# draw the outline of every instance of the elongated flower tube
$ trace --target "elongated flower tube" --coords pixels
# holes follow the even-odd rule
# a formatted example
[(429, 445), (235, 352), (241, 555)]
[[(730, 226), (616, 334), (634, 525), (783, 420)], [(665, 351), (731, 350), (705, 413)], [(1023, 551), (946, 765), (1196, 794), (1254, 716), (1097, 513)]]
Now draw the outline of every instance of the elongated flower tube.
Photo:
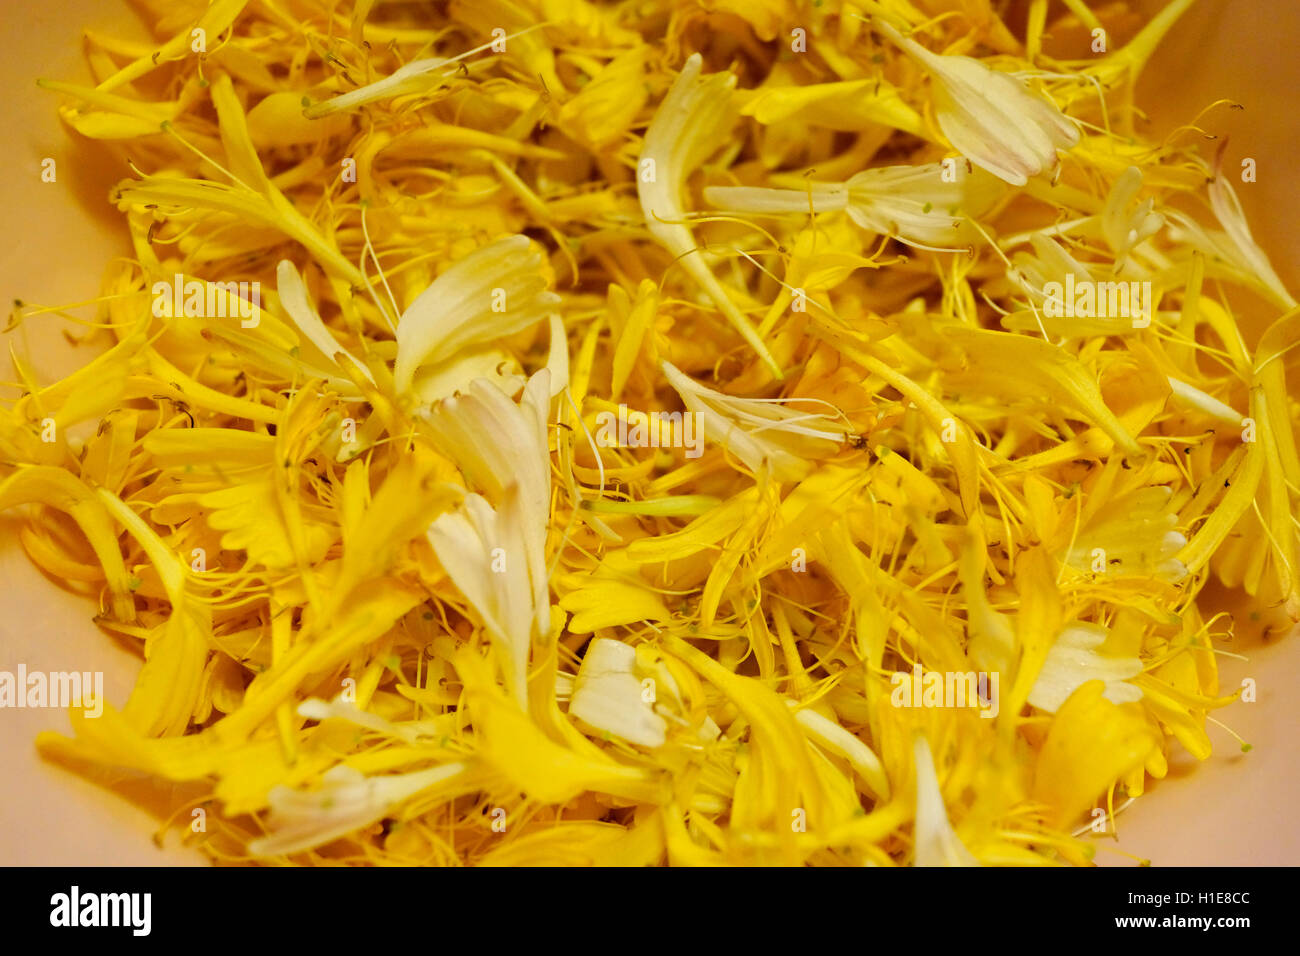
[(683, 221), (685, 214), (682, 192), (688, 175), (716, 148), (735, 118), (728, 97), (737, 80), (732, 73), (718, 73), (701, 78), (702, 57), (696, 52), (686, 62), (646, 132), (638, 177), (638, 195), (648, 231), (671, 253), (703, 289), (744, 340), (754, 349), (774, 376), (780, 379), (782, 374), (771, 353), (706, 264), (696, 245), (690, 229)]
[(1209, 416), (1233, 425), (1240, 425), (1245, 417), (1230, 406), (1199, 389), (1172, 376), (1166, 376), (1173, 396)]
[(302, 113), (309, 119), (316, 119), (356, 109), (366, 104), (407, 94), (431, 92), (454, 75), (464, 59), (493, 48), (500, 40), (491, 41), (453, 57), (432, 57), (416, 59), (404, 64), (389, 75), (366, 85), (325, 101), (307, 106)]
[(971, 57), (934, 54), (913, 40), (903, 37), (893, 26), (877, 18), (873, 24), (903, 52), (929, 73), (933, 82), (933, 95), (938, 125), (953, 147), (974, 163), (1015, 186), (1024, 186), (1031, 177), (1053, 170), (1057, 163), (1056, 149), (1069, 149), (1079, 142), (1079, 130), (1050, 100), (1030, 90), (1024, 83)]
[(1006, 187), (982, 169), (954, 169), (955, 181), (947, 181), (949, 173), (942, 162), (911, 166), (889, 166), (863, 170), (840, 184), (811, 184), (807, 190), (748, 187), (709, 187), (703, 195), (713, 206), (741, 213), (776, 214), (845, 211), (855, 224), (869, 232), (894, 237), (905, 243), (936, 247), (967, 246), (979, 235), (969, 222), (991, 208)]
[(1211, 206), (1227, 237), (1227, 252), (1232, 262), (1257, 281), (1278, 304), (1288, 309), (1296, 307), (1297, 302), (1278, 276), (1267, 255), (1255, 241), (1236, 193), (1221, 167), (1222, 146), (1215, 163), (1215, 175), (1207, 190)]
[(455, 72), (455, 62), (446, 58), (434, 57), (414, 60), (402, 66), (386, 77), (323, 102), (311, 104), (304, 109), (303, 114), (309, 119), (318, 119), (335, 114), (356, 109), (365, 104), (406, 94), (432, 91)]
[(772, 400), (736, 398), (701, 385), (665, 360), (660, 363), (665, 377), (681, 397), (688, 410), (701, 416), (706, 441), (711, 438), (718, 441), (756, 472), (766, 465), (777, 480), (791, 480), (804, 476), (811, 467), (812, 459), (833, 454), (846, 435), (846, 429), (829, 416), (813, 412), (801, 412)]
[(397, 327), (397, 354), (393, 377), (399, 394), (410, 389), (419, 367), (437, 365), (465, 350), (518, 332), (549, 316), (560, 299), (548, 291), (541, 253), (530, 249), (529, 239), (519, 234), (495, 240), (459, 260), (422, 292), (403, 313)]

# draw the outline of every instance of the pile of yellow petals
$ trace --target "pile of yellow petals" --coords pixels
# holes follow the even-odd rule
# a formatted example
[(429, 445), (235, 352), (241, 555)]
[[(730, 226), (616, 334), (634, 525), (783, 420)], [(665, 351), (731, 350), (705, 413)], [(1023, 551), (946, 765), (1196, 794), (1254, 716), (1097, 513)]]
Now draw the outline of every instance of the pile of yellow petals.
[[(1218, 682), (1215, 647), (1234, 626), (1200, 594), (1207, 585), (1244, 590), (1255, 607), (1299, 618), (1297, 405), (1286, 395), (1300, 315), (1252, 236), (1208, 139), (1192, 126), (1151, 142), (1132, 98), (1148, 56), (1191, 0), (1177, 0), (1144, 26), (1115, 3), (1102, 21), (1080, 0), (1050, 23), (1046, 0), (1009, 26), (986, 0), (643, 0), (452, 0), (448, 5), (300, 0), (142, 0), (154, 42), (86, 35), (95, 86), (45, 80), (74, 134), (96, 140), (127, 177), (112, 191), (134, 251), (110, 266), (85, 367), (60, 382), (39, 383), (20, 358), (23, 394), (0, 412), (0, 507), (29, 506), (21, 540), (34, 563), (99, 603), (98, 627), (139, 647), (144, 662), (129, 701), (39, 740), (42, 754), (156, 806), (167, 832), (223, 862), (455, 864), (1088, 864), (1090, 831), (1166, 771), (1174, 747), (1208, 757), (1207, 716), (1237, 696)], [(1054, 316), (1044, 288), (1064, 281), (1151, 283), (1146, 320)], [(1111, 49), (1066, 61), (1045, 55), (1042, 39), (1114, 28)], [(1249, 335), (1228, 297), (1246, 295), (1269, 310), (1268, 326)], [(981, 675), (985, 696), (952, 704), (953, 675)]]

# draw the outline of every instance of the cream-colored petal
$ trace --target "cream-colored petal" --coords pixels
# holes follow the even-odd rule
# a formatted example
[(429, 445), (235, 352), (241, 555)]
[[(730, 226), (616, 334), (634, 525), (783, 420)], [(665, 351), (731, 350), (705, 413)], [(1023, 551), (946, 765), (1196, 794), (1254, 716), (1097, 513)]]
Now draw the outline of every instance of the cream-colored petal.
[(934, 54), (881, 19), (873, 21), (876, 28), (931, 75), (936, 115), (940, 128), (954, 147), (977, 165), (1010, 183), (1022, 187), (1031, 178), (1056, 167), (1056, 149), (1068, 149), (1079, 142), (1079, 130), (1050, 100), (1031, 90), (1024, 82), (967, 56)]
[(729, 100), (737, 78), (730, 72), (701, 76), (702, 56), (698, 52), (689, 57), (645, 133), (637, 180), (639, 198), (648, 231), (675, 256), (677, 263), (692, 276), (740, 335), (755, 350), (773, 375), (779, 379), (782, 373), (760, 338), (705, 262), (684, 219), (685, 209), (682, 194), (687, 177), (725, 138), (737, 115)]
[(807, 472), (814, 458), (830, 456), (845, 439), (847, 429), (830, 416), (816, 412), (803, 412), (774, 401), (737, 398), (699, 384), (665, 360), (660, 363), (665, 377), (681, 397), (688, 410), (700, 415), (706, 441), (718, 441), (755, 471), (766, 465), (779, 480), (797, 479)]
[(425, 770), (401, 775), (368, 777), (341, 763), (323, 775), (321, 788), (310, 793), (283, 786), (273, 787), (268, 797), (271, 808), (271, 831), (267, 836), (251, 841), (247, 847), (253, 856), (274, 856), (303, 851), (332, 841), (373, 823), (387, 815), (399, 804), (425, 789), (453, 778), (468, 769), (464, 762), (456, 762)]
[(918, 734), (913, 743), (916, 795), (914, 859), (913, 865), (919, 867), (980, 866), (979, 862), (964, 845), (953, 829), (947, 815), (929, 744), (923, 735)]
[(393, 377), (399, 393), (409, 390), (419, 366), (439, 364), (464, 350), (481, 346), (515, 333), (548, 317), (560, 299), (548, 291), (541, 252), (531, 249), (527, 236), (515, 235), (496, 240), (457, 261), (412, 302), (400, 318), (397, 329), (397, 355)]
[(638, 671), (635, 648), (617, 640), (596, 637), (589, 643), (574, 685), (568, 712), (593, 727), (632, 743), (651, 748), (661, 747), (666, 741), (667, 722), (655, 712), (652, 704), (645, 699), (642, 682), (644, 678)]
[(1143, 665), (1139, 659), (1104, 656), (1095, 650), (1106, 640), (1107, 630), (1098, 625), (1075, 621), (1061, 631), (1050, 649), (1028, 698), (1029, 703), (1038, 708), (1054, 713), (1078, 687), (1090, 680), (1102, 680), (1106, 686), (1104, 697), (1116, 704), (1139, 700), (1143, 696), (1140, 688), (1125, 681), (1143, 672)]
[(332, 364), (337, 354), (341, 353), (358, 366), (367, 379), (374, 383), (373, 375), (347, 349), (341, 346), (310, 303), (305, 285), (295, 266), (288, 260), (281, 260), (277, 267), (277, 294), (283, 307), (297, 327)]

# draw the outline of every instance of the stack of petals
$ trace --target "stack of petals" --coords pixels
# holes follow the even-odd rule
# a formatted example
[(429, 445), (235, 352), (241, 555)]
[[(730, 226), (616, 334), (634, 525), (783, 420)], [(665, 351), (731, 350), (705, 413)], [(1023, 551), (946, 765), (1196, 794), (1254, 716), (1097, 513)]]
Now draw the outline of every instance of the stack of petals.
[[(143, 662), (133, 693), (37, 741), (44, 756), (114, 788), (145, 776), (163, 832), (223, 862), (618, 865), (1088, 865), (1096, 827), (1165, 773), (1176, 748), (1208, 757), (1207, 720), (1237, 697), (1217, 679), (1216, 656), (1235, 626), (1206, 586), (1279, 628), (1300, 618), (1300, 413), (1286, 386), (1300, 365), (1297, 304), (1251, 235), (1229, 177), (1186, 129), (1159, 144), (1142, 138), (1132, 90), (1153, 49), (1192, 0), (1175, 0), (1143, 27), (1116, 2), (1004, 23), (991, 1), (452, 0), (449, 4), (139, 0), (155, 38), (143, 44), (87, 33), (92, 85), (43, 80), (66, 125), (130, 174), (111, 192), (134, 252), (110, 265), (80, 372), (42, 382), (18, 354), (21, 395), (0, 405), (0, 509), (23, 508), (22, 543), (33, 562), (77, 592), (104, 633), (138, 647)], [(1067, 47), (1111, 29), (1109, 53)], [(48, 309), (17, 307), (12, 323), (50, 321)], [(1245, 301), (1267, 317), (1258, 328), (1237, 319)]]

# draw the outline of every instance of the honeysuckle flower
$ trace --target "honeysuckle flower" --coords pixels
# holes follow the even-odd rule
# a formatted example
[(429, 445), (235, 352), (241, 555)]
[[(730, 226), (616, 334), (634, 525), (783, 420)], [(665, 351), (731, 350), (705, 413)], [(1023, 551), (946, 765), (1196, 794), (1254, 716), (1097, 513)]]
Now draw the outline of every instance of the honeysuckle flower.
[(981, 865), (956, 834), (948, 818), (930, 747), (924, 735), (917, 734), (913, 743), (916, 797), (913, 865), (919, 867), (971, 867)]
[(1065, 350), (1050, 342), (1024, 335), (952, 325), (943, 330), (944, 341), (963, 352), (969, 364), (962, 377), (968, 384), (977, 381), (988, 394), (1004, 395), (1016, 399), (1047, 395), (1055, 402), (1080, 412), (1084, 418), (1101, 428), (1111, 440), (1128, 454), (1137, 455), (1140, 450), (1136, 441), (1108, 406), (1098, 387), (1095, 374)]
[(563, 576), (558, 583), (564, 594), (558, 605), (572, 615), (567, 628), (574, 633), (587, 633), (610, 627), (621, 626), (636, 622), (668, 622), (672, 614), (665, 605), (663, 599), (649, 583), (640, 577), (625, 551), (617, 551), (607, 555), (596, 570), (590, 573), (576, 572)]
[(1012, 259), (1016, 272), (1011, 276), (1040, 305), (1047, 299), (1046, 287), (1051, 281), (1062, 285), (1068, 275), (1073, 275), (1076, 281), (1091, 282), (1094, 278), (1087, 265), (1080, 262), (1056, 239), (1040, 235), (1033, 235), (1028, 238), (1034, 254), (1018, 252)]
[[(1207, 712), (1222, 705), (1211, 644), (1226, 609), (1255, 629), (1300, 619), (1297, 430), (1287, 386), (1300, 368), (1300, 317), (1286, 313), (1259, 335), (1220, 291), (1224, 277), (1288, 303), (1219, 166), (1197, 160), (1195, 138), (1151, 142), (1134, 104), (1132, 80), (1187, 0), (1171, 0), (1124, 49), (1073, 64), (1040, 55), (1049, 17), (1100, 25), (1079, 0), (1061, 18), (1035, 1), (1022, 38), (982, 1), (866, 6), (925, 31), (869, 51), (852, 17), (784, 17), (775, 1), (743, 14), (764, 44), (795, 27), (791, 56), (742, 56), (728, 73), (726, 44), (692, 50), (732, 1), (647, 0), (636, 10), (569, 0), (453, 0), (449, 4), (353, 3), (323, 26), (299, 5), (215, 0), (201, 21), (213, 48), (195, 57), (186, 5), (147, 0), (153, 35), (164, 39), (95, 88), (49, 83), (78, 132), (115, 143), (134, 174), (113, 192), (133, 253), (111, 263), (94, 318), (117, 344), (60, 380), (14, 336), (14, 400), (0, 403), (0, 502), (35, 565), (98, 605), (97, 624), (139, 650), (144, 664), (126, 708), (68, 714), (74, 735), (42, 734), (40, 753), (73, 768), (154, 778), (181, 822), (193, 794), (209, 795), (207, 854), (291, 854), (293, 863), (937, 864), (1085, 862), (1072, 833), (1088, 811), (1167, 773), (1174, 744), (1205, 760)], [(1047, 284), (1148, 280), (1172, 305), (1141, 335), (1130, 322), (1046, 314)], [(889, 672), (905, 660), (932, 674), (1001, 673), (999, 713), (895, 707)], [(162, 306), (152, 282), (176, 275), (216, 292), (232, 279), (280, 288), (254, 326), (230, 320), (231, 293), (211, 323)], [(637, 423), (676, 407), (707, 420), (637, 454), (603, 451), (598, 420), (623, 405)], [(125, 45), (87, 32), (94, 63), (120, 63)], [(51, 306), (14, 306), (9, 328), (59, 313)], [(1089, 120), (1058, 181), (1043, 178)], [(460, 64), (465, 36), (497, 49)], [(167, 87), (136, 81), (166, 63)], [(1225, 607), (1215, 578), (1243, 599)]]
[(1140, 168), (1130, 165), (1115, 181), (1107, 198), (1101, 217), (1102, 233), (1116, 256), (1114, 269), (1117, 273), (1133, 249), (1157, 233), (1164, 226), (1164, 217), (1154, 212), (1154, 199), (1149, 197), (1137, 205), (1135, 209), (1131, 207), (1142, 185), (1143, 178)]
[(690, 227), (685, 224), (685, 206), (682, 195), (687, 177), (716, 149), (734, 122), (735, 112), (729, 99), (737, 78), (730, 72), (701, 77), (702, 57), (697, 52), (687, 60), (646, 131), (638, 172), (638, 193), (647, 229), (697, 282), (740, 335), (752, 347), (775, 377), (780, 378), (782, 373), (768, 349), (710, 269), (695, 243)]
[(593, 727), (640, 746), (653, 748), (662, 746), (666, 741), (667, 721), (655, 711), (651, 698), (647, 701), (643, 682), (649, 675), (638, 669), (636, 649), (620, 641), (604, 638), (595, 638), (588, 645), (573, 688), (568, 712)]
[(424, 421), (444, 451), (459, 465), (468, 480), (496, 501), (496, 509), (478, 494), (467, 495), (459, 510), (440, 516), (429, 529), (428, 538), (448, 575), (481, 617), (499, 657), (511, 691), (519, 702), (526, 700), (529, 651), (534, 637), (543, 638), (550, 633), (549, 576), (544, 553), (550, 504), (549, 455), (546, 432), (551, 373), (547, 367), (530, 377), (518, 405), (487, 379), (475, 379), (465, 395), (446, 399), (424, 416)]
[(623, 137), (647, 102), (647, 92), (642, 80), (649, 48), (637, 47), (617, 56), (597, 72), (581, 90), (560, 108), (560, 125), (579, 139), (597, 149), (607, 146)]
[(1115, 704), (1105, 698), (1105, 685), (1099, 680), (1086, 682), (1060, 706), (1049, 728), (1036, 769), (1033, 792), (1034, 798), (1049, 808), (1049, 824), (1060, 827), (1073, 824), (1114, 782), (1143, 764), (1160, 746), (1159, 732), (1147, 718), (1141, 705), (1136, 703)]
[(895, 237), (904, 243), (936, 247), (968, 246), (980, 234), (969, 223), (990, 209), (1005, 189), (997, 179), (980, 169), (957, 168), (954, 182), (945, 181), (947, 171), (941, 162), (911, 166), (889, 166), (864, 170), (840, 184), (810, 183), (807, 190), (779, 189), (756, 187), (708, 187), (703, 195), (712, 205), (729, 211), (760, 214), (817, 213), (844, 210), (858, 227), (873, 233)]
[(738, 824), (750, 828), (779, 821), (790, 833), (792, 808), (804, 809), (807, 819), (847, 820), (862, 805), (851, 798), (851, 784), (836, 793), (832, 792), (835, 782), (846, 782), (838, 772), (818, 773), (817, 755), (808, 749), (794, 714), (784, 698), (755, 678), (734, 673), (671, 631), (663, 636), (664, 648), (705, 679), (734, 705), (755, 730), (751, 736), (745, 765), (735, 783), (731, 812), (739, 817)]
[(338, 251), (337, 245), (301, 213), (288, 199), (264, 169), (248, 129), (247, 118), (230, 76), (222, 71), (210, 84), (209, 90), (218, 121), (218, 129), (227, 154), (233, 185), (201, 179), (153, 175), (138, 181), (125, 181), (114, 188), (111, 199), (122, 208), (152, 209), (160, 206), (185, 210), (185, 216), (195, 216), (202, 211), (243, 225), (270, 229), (303, 245), (330, 275), (359, 287), (366, 281), (358, 268)]
[(1014, 186), (1024, 186), (1031, 177), (1053, 170), (1057, 163), (1056, 150), (1072, 148), (1080, 139), (1079, 129), (1048, 98), (1029, 89), (1025, 83), (978, 60), (965, 56), (935, 54), (879, 18), (873, 21), (874, 26), (931, 76), (936, 116), (941, 130), (955, 149), (973, 162)]
[[(1077, 64), (1083, 73), (1095, 77), (1103, 90), (1111, 90), (1123, 83), (1134, 85), (1162, 38), (1196, 0), (1172, 0), (1159, 10), (1125, 46), (1096, 61), (1088, 61)], [(1079, 84), (1073, 95), (1068, 89), (1062, 92), (1067, 98), (1095, 95), (1098, 88), (1090, 84)], [(1096, 28), (1089, 23), (1089, 29)]]
[(1019, 331), (1040, 331), (1052, 338), (1076, 339), (1097, 335), (1124, 335), (1149, 326), (1156, 310), (1156, 290), (1149, 279), (1132, 280), (1103, 272), (1097, 266), (1080, 262), (1055, 238), (1034, 234), (1028, 237), (1034, 253), (1017, 252), (1012, 258), (1015, 270), (1007, 277), (1029, 297), (1030, 308), (1010, 313), (1000, 320), (1004, 328)]
[(1187, 576), (1187, 568), (1176, 556), (1187, 544), (1187, 538), (1177, 530), (1178, 516), (1167, 508), (1173, 491), (1166, 487), (1149, 487), (1117, 498), (1103, 506), (1079, 532), (1064, 560), (1077, 570), (1120, 577), (1151, 576), (1170, 583), (1178, 583)]
[(1240, 425), (1245, 417), (1232, 407), (1201, 390), (1173, 376), (1165, 376), (1174, 397), (1213, 418), (1235, 425)]
[(895, 86), (879, 77), (811, 84), (797, 82), (797, 71), (786, 68), (778, 61), (764, 87), (741, 94), (747, 98), (740, 112), (765, 125), (795, 122), (809, 126), (848, 131), (866, 130), (878, 123), (919, 136), (924, 134), (923, 119)]
[(63, 511), (74, 521), (103, 567), (102, 571), (108, 594), (107, 605), (118, 619), (131, 622), (137, 616), (131, 594), (131, 578), (121, 554), (114, 543), (117, 537), (110, 512), (94, 489), (87, 486), (82, 479), (59, 468), (47, 465), (33, 465), (15, 471), (0, 481), (0, 511), (27, 505), (41, 505)]
[(796, 702), (787, 700), (787, 704), (793, 709), (798, 723), (821, 745), (846, 759), (874, 795), (883, 800), (889, 799), (891, 791), (888, 777), (881, 762), (874, 752), (864, 742), (844, 728), (811, 708), (800, 708)]
[(959, 576), (968, 607), (966, 628), (968, 636), (967, 653), (971, 660), (978, 668), (987, 672), (1010, 673), (1018, 652), (1014, 625), (1010, 616), (994, 609), (984, 588), (983, 581), (987, 565), (986, 548), (976, 525), (969, 525), (965, 535), (959, 563)]
[(303, 109), (303, 114), (309, 119), (319, 119), (357, 108), (365, 104), (406, 94), (431, 91), (439, 86), (455, 72), (455, 62), (446, 58), (432, 57), (413, 60), (400, 67), (388, 76), (325, 101), (310, 104)]
[(464, 702), (474, 717), (474, 743), (477, 756), (513, 789), (543, 803), (564, 804), (586, 791), (596, 791), (639, 802), (656, 800), (662, 795), (665, 780), (648, 766), (632, 766), (609, 758), (555, 711), (553, 727), (561, 742), (551, 738), (542, 725), (530, 718), (530, 712), (502, 693), (482, 657), (465, 647), (453, 656), (456, 672), (464, 684)]
[(1141, 700), (1142, 690), (1126, 680), (1143, 672), (1143, 664), (1139, 658), (1106, 656), (1096, 650), (1106, 641), (1108, 630), (1098, 625), (1076, 621), (1067, 625), (1056, 637), (1028, 697), (1029, 704), (1054, 714), (1078, 687), (1090, 680), (1102, 680), (1104, 685), (1103, 697), (1115, 704)]
[(344, 355), (373, 384), (373, 375), (354, 355), (340, 344), (311, 305), (304, 282), (293, 263), (283, 259), (277, 265), (277, 292), (282, 306), (299, 330), (332, 364), (338, 354)]
[(846, 437), (847, 429), (830, 416), (819, 412), (802, 412), (773, 400), (736, 398), (701, 385), (665, 360), (659, 363), (666, 379), (677, 392), (688, 410), (701, 416), (705, 441), (718, 441), (755, 472), (766, 466), (777, 480), (797, 479), (807, 473), (814, 458), (831, 456)]
[[(212, 630), (212, 610), (186, 593), (186, 567), (152, 527), (115, 494), (101, 487), (95, 496), (109, 514), (130, 533), (150, 561), (171, 606), (168, 618), (147, 638), (150, 651), (136, 685), (121, 714), (139, 732), (153, 736), (175, 736), (183, 733), (190, 721), (205, 665), (207, 636)], [(58, 501), (63, 495), (55, 493), (60, 507), (66, 507), (93, 535), (95, 512), (85, 507), (85, 503)], [(22, 482), (15, 487), (0, 483), (0, 498), (5, 490), (21, 491)], [(68, 487), (60, 483), (53, 486), (65, 494)], [(28, 475), (38, 483), (44, 475)], [(45, 496), (33, 495), (38, 502)]]
[(95, 139), (125, 139), (142, 135), (154, 135), (162, 124), (175, 119), (182, 105), (179, 101), (160, 103), (145, 103), (135, 98), (128, 98), (107, 92), (103, 89), (43, 79), (38, 79), (37, 84), (40, 88), (73, 96), (84, 105), (62, 107), (59, 112), (62, 118), (82, 135)]
[(547, 433), (551, 372), (546, 367), (529, 378), (518, 405), (487, 379), (475, 379), (465, 395), (446, 399), (422, 417), (424, 422), (437, 439), (441, 450), (456, 462), (470, 482), (487, 493), (501, 507), (506, 498), (512, 498), (521, 544), (525, 566), (511, 573), (524, 573), (528, 606), (540, 636), (549, 632), (548, 576), (545, 557), (546, 528), (550, 506), (550, 463)]
[(487, 244), (456, 262), (412, 302), (403, 313), (397, 325), (397, 355), (393, 373), (398, 393), (411, 389), (418, 369), (439, 365), (465, 350), (511, 335), (550, 316), (559, 298), (548, 291), (541, 253), (531, 249), (527, 237), (514, 234)]
[(1212, 178), (1207, 190), (1213, 211), (1223, 231), (1207, 228), (1180, 211), (1171, 210), (1168, 217), (1179, 226), (1177, 237), (1184, 239), (1212, 258), (1223, 262), (1240, 275), (1243, 280), (1257, 288), (1283, 309), (1295, 308), (1297, 302), (1275, 271), (1267, 255), (1255, 241), (1236, 193), (1221, 167), (1224, 142), (1216, 158)]
[(500, 661), (508, 689), (522, 707), (527, 698), (527, 671), (534, 623), (544, 609), (535, 606), (526, 556), (518, 486), (512, 485), (505, 491), (499, 511), (478, 494), (468, 494), (458, 509), (439, 516), (428, 529), (427, 537), (445, 571), (479, 616)]
[(955, 168), (956, 182), (947, 182), (944, 164), (934, 163), (908, 167), (888, 167), (865, 170), (847, 180), (847, 215), (861, 228), (878, 234), (894, 236), (907, 243), (946, 247), (971, 245), (981, 233), (971, 223), (990, 210), (1006, 190), (1000, 181), (980, 168)]
[(328, 701), (317, 698), (309, 698), (297, 706), (298, 715), (314, 721), (323, 721), (331, 719), (342, 720), (382, 735), (414, 744), (421, 740), (423, 727), (417, 722), (411, 722), (400, 726), (373, 713), (338, 698)]
[(322, 776), (320, 789), (308, 792), (284, 786), (273, 787), (269, 794), (271, 833), (249, 842), (249, 852), (256, 856), (279, 856), (320, 846), (374, 823), (390, 813), (401, 803), (429, 788), (452, 779), (467, 770), (465, 762), (453, 762), (426, 770), (387, 776), (367, 776), (346, 765), (335, 766)]
[(452, 57), (425, 57), (412, 60), (399, 67), (390, 75), (324, 101), (307, 105), (303, 110), (303, 116), (315, 120), (353, 110), (365, 104), (409, 94), (432, 92), (454, 76), (467, 58), (490, 50), (504, 38), (506, 42), (538, 28), (534, 25), (509, 36), (501, 37)]

